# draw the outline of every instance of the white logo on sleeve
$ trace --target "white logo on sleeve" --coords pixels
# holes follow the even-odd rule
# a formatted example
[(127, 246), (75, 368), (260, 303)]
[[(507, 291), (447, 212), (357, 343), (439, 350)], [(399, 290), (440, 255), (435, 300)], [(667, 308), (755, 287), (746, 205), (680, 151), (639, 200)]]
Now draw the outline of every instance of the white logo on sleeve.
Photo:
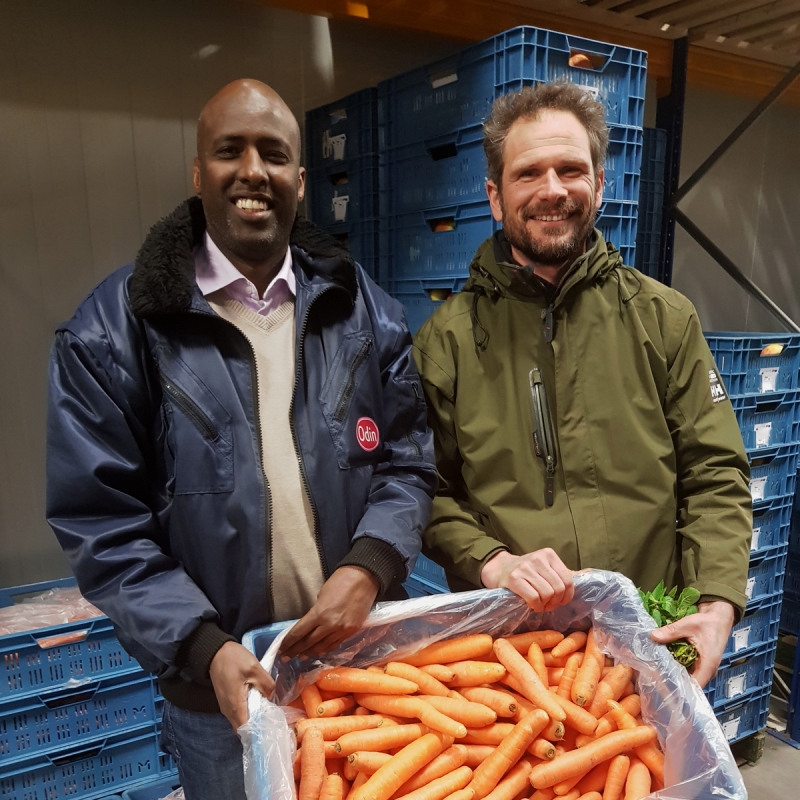
[(727, 395), (720, 378), (715, 369), (711, 369), (709, 372), (709, 378), (711, 395), (713, 403), (718, 403), (727, 399)]

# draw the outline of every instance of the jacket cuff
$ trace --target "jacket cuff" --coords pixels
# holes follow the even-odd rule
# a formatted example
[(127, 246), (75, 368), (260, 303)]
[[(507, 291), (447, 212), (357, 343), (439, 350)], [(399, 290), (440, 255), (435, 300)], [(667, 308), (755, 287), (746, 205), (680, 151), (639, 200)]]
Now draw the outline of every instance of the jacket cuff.
[(225, 643), (232, 641), (237, 642), (236, 638), (224, 632), (214, 621), (202, 621), (198, 626), (182, 643), (179, 649), (176, 664), (181, 669), (189, 669), (193, 680), (200, 682), (210, 680), (209, 675), (211, 662), (219, 650)]
[(508, 547), (499, 541), (488, 536), (484, 536), (479, 539), (471, 546), (468, 558), (458, 564), (459, 571), (476, 587), (485, 588), (481, 579), (481, 573), (485, 564), (500, 551), (508, 551)]
[(743, 615), (743, 608), (732, 602), (729, 598), (716, 595), (706, 594), (702, 594), (697, 602), (697, 605), (708, 602), (715, 602), (722, 601), (730, 603), (733, 607), (734, 611), (734, 625), (740, 621)]
[(371, 573), (378, 581), (380, 585), (380, 595), (384, 595), (392, 585), (403, 581), (405, 577), (405, 563), (402, 557), (392, 545), (382, 540), (367, 536), (362, 536), (355, 541), (349, 553), (336, 567), (356, 566), (364, 569)]

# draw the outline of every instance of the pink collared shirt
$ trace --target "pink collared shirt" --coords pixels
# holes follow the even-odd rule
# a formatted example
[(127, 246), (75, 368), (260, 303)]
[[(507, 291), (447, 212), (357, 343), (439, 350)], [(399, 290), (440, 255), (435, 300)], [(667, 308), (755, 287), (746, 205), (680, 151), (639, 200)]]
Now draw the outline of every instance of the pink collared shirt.
[(267, 316), (285, 302), (296, 295), (296, 281), (292, 266), (291, 252), (288, 248), (282, 265), (278, 273), (269, 284), (263, 296), (259, 297), (258, 292), (254, 284), (243, 275), (220, 250), (206, 231), (203, 243), (194, 252), (196, 278), (199, 289), (205, 297), (223, 288), (231, 299), (238, 301), (248, 308), (263, 316)]

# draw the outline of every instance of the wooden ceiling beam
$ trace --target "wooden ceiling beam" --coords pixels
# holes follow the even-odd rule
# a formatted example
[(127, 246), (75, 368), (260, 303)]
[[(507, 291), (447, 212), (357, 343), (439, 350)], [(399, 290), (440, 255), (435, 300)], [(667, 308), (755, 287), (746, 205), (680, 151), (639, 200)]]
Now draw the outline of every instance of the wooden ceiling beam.
[(800, 21), (784, 30), (776, 33), (762, 35), (751, 40), (751, 44), (761, 47), (768, 45), (773, 46), (793, 42), (800, 37)]
[(655, 11), (662, 9), (667, 6), (674, 5), (675, 0), (633, 0), (627, 3), (621, 12), (632, 16), (641, 17), (648, 12)]
[(769, 9), (763, 8), (741, 12), (719, 21), (702, 24), (692, 24), (689, 29), (696, 34), (710, 33), (724, 35), (736, 33), (742, 28), (763, 23), (767, 23), (773, 20), (779, 19), (800, 11), (800, 2), (787, 3), (782, 0), (774, 0)]
[[(751, 10), (754, 4), (754, 0), (682, 0), (663, 10), (649, 14), (645, 17), (654, 22), (668, 22), (672, 24), (690, 26), (718, 20), (722, 20), (736, 13)], [(771, 0), (760, 0), (761, 7)]]
[(796, 12), (789, 14), (782, 18), (747, 26), (736, 27), (729, 32), (730, 37), (750, 41), (755, 41), (760, 35), (780, 34), (793, 26), (797, 26), (800, 21), (800, 13)]

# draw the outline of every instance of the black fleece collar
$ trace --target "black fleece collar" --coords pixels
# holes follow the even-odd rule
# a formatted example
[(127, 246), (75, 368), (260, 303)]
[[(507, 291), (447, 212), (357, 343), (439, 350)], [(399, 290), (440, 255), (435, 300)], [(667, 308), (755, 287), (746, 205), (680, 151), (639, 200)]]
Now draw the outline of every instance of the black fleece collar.
[[(195, 277), (193, 249), (202, 243), (206, 222), (200, 199), (193, 196), (152, 227), (137, 255), (129, 287), (131, 307), (136, 316), (144, 318), (188, 311), (198, 290)], [(309, 281), (315, 277), (337, 284), (348, 291), (354, 301), (357, 294), (357, 282), (354, 263), (348, 252), (335, 240), (308, 220), (297, 216), (290, 237), (290, 244), (300, 251), (294, 261), (296, 269), (302, 269)]]

